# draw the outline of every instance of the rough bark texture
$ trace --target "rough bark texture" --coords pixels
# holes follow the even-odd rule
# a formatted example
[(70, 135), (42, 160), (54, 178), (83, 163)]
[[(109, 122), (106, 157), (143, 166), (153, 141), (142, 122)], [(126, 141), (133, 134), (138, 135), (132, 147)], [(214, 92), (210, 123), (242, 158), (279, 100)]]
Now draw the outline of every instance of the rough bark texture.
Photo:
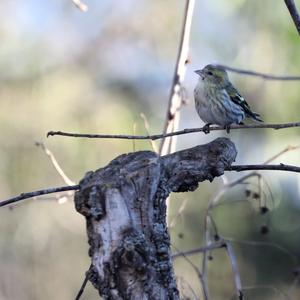
[(76, 192), (75, 203), (77, 211), (86, 217), (88, 239), (90, 247), (89, 253), (92, 261), (92, 266), (89, 272), (89, 279), (102, 297), (106, 299), (179, 299), (179, 295), (173, 271), (170, 249), (170, 239), (166, 224), (166, 209), (165, 200), (171, 192), (182, 192), (195, 190), (200, 182), (206, 180), (212, 181), (214, 177), (222, 175), (225, 168), (229, 167), (235, 159), (237, 153), (234, 145), (228, 138), (219, 138), (208, 144), (181, 151), (162, 157), (150, 151), (143, 151), (121, 155), (109, 163), (106, 167), (87, 173), (80, 183), (80, 191)]

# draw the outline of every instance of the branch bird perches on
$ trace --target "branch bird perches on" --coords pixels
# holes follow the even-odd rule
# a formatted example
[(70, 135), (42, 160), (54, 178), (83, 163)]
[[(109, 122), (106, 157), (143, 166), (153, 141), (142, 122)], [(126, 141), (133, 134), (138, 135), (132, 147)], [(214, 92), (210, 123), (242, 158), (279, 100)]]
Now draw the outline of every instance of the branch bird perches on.
[[(63, 136), (70, 137), (87, 138), (110, 139), (123, 139), (146, 140), (156, 140), (168, 137), (187, 134), (201, 132), (205, 132), (205, 125), (204, 127), (198, 128), (185, 129), (178, 131), (168, 133), (164, 134), (160, 134), (140, 136), (136, 135), (121, 135), (99, 134), (88, 134), (74, 133), (59, 131), (50, 131), (47, 133), (47, 137), (52, 136)], [(289, 128), (300, 127), (300, 122), (289, 122), (291, 123), (275, 124), (260, 124), (238, 125), (231, 125), (229, 130), (246, 129), (254, 129), (258, 128), (269, 129), (274, 129), (276, 130)], [(217, 126), (211, 126), (209, 131), (216, 131), (225, 130), (224, 128)]]

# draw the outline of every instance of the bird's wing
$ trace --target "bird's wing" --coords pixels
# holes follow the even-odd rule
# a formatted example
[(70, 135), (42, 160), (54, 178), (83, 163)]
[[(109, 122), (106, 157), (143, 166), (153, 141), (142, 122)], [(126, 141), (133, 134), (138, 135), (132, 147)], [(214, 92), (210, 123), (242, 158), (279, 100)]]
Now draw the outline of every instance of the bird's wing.
[(262, 122), (262, 120), (260, 117), (260, 115), (252, 111), (249, 105), (244, 98), (245, 97), (242, 97), (235, 87), (230, 83), (227, 87), (226, 85), (226, 90), (232, 101), (243, 109), (246, 115), (246, 116), (251, 117), (258, 121)]

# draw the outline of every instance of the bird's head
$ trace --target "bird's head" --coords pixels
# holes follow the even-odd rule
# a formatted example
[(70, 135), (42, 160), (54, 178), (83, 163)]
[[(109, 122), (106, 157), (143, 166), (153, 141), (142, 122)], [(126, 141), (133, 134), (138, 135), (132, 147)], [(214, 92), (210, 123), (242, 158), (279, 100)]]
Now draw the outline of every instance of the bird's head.
[(206, 83), (211, 84), (216, 84), (220, 85), (225, 84), (229, 81), (227, 73), (225, 69), (219, 66), (210, 64), (201, 69), (202, 70), (196, 70), (195, 73), (199, 75), (201, 80), (202, 80)]

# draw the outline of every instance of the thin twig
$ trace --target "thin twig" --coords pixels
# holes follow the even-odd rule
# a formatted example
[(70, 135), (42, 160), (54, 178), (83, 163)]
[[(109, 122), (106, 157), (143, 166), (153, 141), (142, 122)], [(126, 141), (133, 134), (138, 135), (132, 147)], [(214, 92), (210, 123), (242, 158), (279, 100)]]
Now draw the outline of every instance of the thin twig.
[(185, 290), (189, 290), (192, 294), (192, 299), (197, 300), (201, 300), (197, 297), (196, 293), (192, 287), (187, 280), (184, 279), (184, 277), (176, 276), (178, 283), (180, 293), (182, 297), (182, 299), (191, 299), (187, 294), (186, 296)]
[[(137, 126), (136, 122), (134, 122), (133, 127), (133, 135), (136, 135), (136, 126)], [(137, 151), (136, 150), (136, 144), (134, 139), (132, 142), (133, 148), (133, 152)]]
[(288, 146), (281, 151), (276, 154), (270, 158), (268, 160), (263, 163), (266, 164), (267, 164), (273, 161), (282, 155), (290, 151), (296, 150), (300, 149), (300, 146), (292, 146), (290, 145)]
[[(150, 135), (150, 128), (149, 123), (145, 114), (144, 113), (140, 113), (140, 115), (144, 122), (144, 126), (147, 134)], [(150, 141), (151, 145), (154, 152), (158, 153), (158, 149), (156, 144), (155, 141), (151, 140)]]
[(284, 297), (284, 299), (288, 300), (292, 300), (291, 299), (288, 294), (287, 294), (280, 289), (276, 287), (269, 285), (256, 285), (252, 286), (244, 286), (243, 289), (244, 291), (248, 290), (259, 289), (267, 289), (272, 290), (276, 293), (279, 294)]
[(239, 273), (237, 261), (232, 247), (230, 243), (228, 242), (226, 242), (226, 249), (231, 265), (234, 278), (235, 285), (237, 298), (240, 300), (243, 300), (244, 298), (243, 292), (242, 291), (242, 287), (240, 275)]
[(66, 186), (54, 188), (50, 188), (26, 193), (22, 193), (18, 196), (5, 200), (0, 202), (0, 207), (2, 207), (19, 201), (34, 197), (42, 195), (60, 192), (72, 190), (78, 190), (80, 189), (80, 185), (74, 185), (72, 186)]
[(299, 275), (296, 275), (293, 281), (292, 286), (291, 284), (287, 292), (287, 293), (289, 296), (293, 294), (294, 294), (295, 290), (296, 290), (298, 285), (299, 285)]
[[(215, 196), (213, 201), (210, 201), (210, 205), (209, 209), (218, 205), (217, 202), (226, 191), (230, 188), (232, 188), (239, 184), (241, 184), (245, 182), (245, 180), (251, 177), (255, 177), (261, 178), (261, 174), (255, 171), (254, 171), (250, 173), (230, 182), (225, 183), (220, 192), (218, 192), (217, 196)], [(273, 161), (281, 156), (286, 153), (290, 151), (296, 150), (300, 149), (300, 146), (287, 146), (287, 147), (271, 157), (262, 164), (265, 165)], [(269, 190), (271, 192), (270, 187)]]
[(240, 74), (258, 77), (268, 80), (288, 81), (296, 81), (300, 80), (300, 76), (290, 76), (276, 75), (263, 73), (254, 71), (241, 69), (228, 66), (220, 64), (217, 64), (217, 66), (221, 67), (229, 71)]
[(300, 17), (295, 4), (294, 0), (285, 0), (285, 3), (287, 7), (295, 25), (299, 35), (300, 35)]
[(89, 278), (89, 273), (92, 267), (92, 265), (90, 265), (89, 270), (85, 273), (85, 277), (79, 291), (78, 292), (76, 296), (75, 300), (79, 300), (83, 293)]
[(210, 246), (196, 248), (188, 251), (182, 252), (180, 252), (180, 251), (172, 255), (172, 258), (173, 260), (183, 256), (188, 256), (197, 254), (202, 253), (206, 251), (209, 251), (222, 248), (226, 246), (226, 243), (224, 242), (218, 242), (216, 243), (208, 245)]
[[(207, 246), (199, 249), (203, 250), (202, 267), (202, 273), (203, 279), (207, 284), (207, 270), (208, 250), (206, 250), (206, 247), (210, 247), (210, 240), (209, 225), (213, 220), (210, 214), (210, 210), (217, 206), (221, 198), (224, 194), (227, 191), (231, 188), (235, 187), (236, 185), (244, 183), (246, 179), (256, 176), (260, 179), (261, 175), (255, 171), (254, 171), (230, 182), (225, 183), (223, 187), (217, 191), (214, 195), (209, 201), (205, 212), (204, 223), (204, 245)], [(289, 146), (284, 149), (266, 161), (264, 164), (266, 164), (279, 157), (285, 153), (292, 150), (298, 149), (298, 147)], [(281, 247), (277, 245), (271, 245), (276, 247), (283, 251), (286, 249), (281, 249)], [(192, 253), (197, 253), (197, 251), (192, 251)], [(233, 242), (233, 240), (226, 240)]]
[[(203, 281), (203, 285), (208, 291), (208, 283), (207, 266), (209, 258), (209, 250), (204, 249), (206, 250), (203, 251), (202, 262), (202, 266), (201, 266)], [(211, 240), (211, 235), (209, 230), (209, 226), (211, 223), (211, 219), (208, 213), (208, 210), (206, 210), (206, 212), (204, 224), (204, 236), (203, 238), (205, 247), (209, 247), (212, 245)]]
[[(58, 194), (54, 196), (45, 197), (45, 196), (36, 197), (32, 197), (32, 200), (34, 200), (42, 202), (51, 201), (51, 202), (56, 201), (57, 201), (57, 203), (61, 205), (62, 204), (66, 203), (69, 199), (70, 198), (74, 196), (74, 191), (67, 191), (67, 193), (65, 194)], [(8, 206), (8, 208), (12, 210), (20, 207), (26, 204), (26, 202), (17, 202), (13, 204)]]
[(300, 167), (289, 165), (282, 164), (276, 165), (265, 165), (259, 164), (261, 165), (233, 165), (228, 168), (227, 171), (234, 171), (241, 172), (239, 171), (258, 170), (275, 170), (284, 171), (295, 172), (300, 173)]
[[(252, 177), (258, 177), (262, 176), (258, 173), (254, 171), (255, 172), (252, 172), (237, 179), (227, 183), (227, 184), (224, 185), (224, 188), (227, 189), (231, 188), (239, 184), (241, 184), (245, 183), (245, 180)], [(213, 204), (215, 204), (214, 202)]]
[[(178, 131), (162, 134), (148, 135), (144, 136), (138, 135), (121, 135), (99, 134), (86, 134), (74, 133), (58, 131), (50, 131), (47, 133), (47, 137), (52, 136), (57, 136), (55, 135), (70, 137), (87, 138), (110, 139), (124, 139), (147, 140), (156, 140), (168, 137), (179, 135), (194, 133), (201, 132), (205, 131), (202, 126), (201, 128), (197, 128), (185, 129)], [(291, 123), (274, 124), (276, 123), (270, 124), (260, 124), (238, 125), (231, 125), (229, 130), (244, 129), (269, 128), (277, 130), (287, 128), (300, 127), (300, 122), (289, 122)], [(210, 127), (210, 131), (224, 130), (224, 128), (218, 126)]]
[(272, 242), (264, 241), (243, 240), (239, 240), (222, 236), (222, 239), (225, 241), (242, 245), (253, 246), (266, 247), (270, 247), (276, 249), (281, 252), (287, 254), (285, 255), (289, 256), (293, 263), (298, 263), (298, 259), (297, 255), (291, 252), (287, 249), (280, 245)]
[(82, 11), (83, 12), (87, 12), (88, 10), (88, 6), (79, 0), (72, 0), (72, 1), (76, 7)]
[[(177, 130), (179, 122), (179, 112), (182, 105), (181, 87), (185, 74), (186, 65), (188, 61), (189, 41), (192, 21), (193, 11), (195, 3), (195, 0), (186, 0), (185, 10), (183, 23), (181, 32), (181, 36), (180, 41), (177, 58), (169, 99), (165, 123), (164, 125), (163, 134), (169, 133)], [(164, 155), (169, 154), (170, 150), (174, 150), (175, 144), (176, 144), (174, 139), (165, 139), (165, 136), (160, 144), (159, 151), (160, 155)]]
[(60, 166), (52, 152), (41, 142), (37, 142), (34, 144), (38, 147), (42, 147), (41, 148), (49, 158), (53, 165), (56, 170), (66, 184), (70, 186), (75, 185), (75, 181), (74, 183), (65, 173)]
[[(206, 285), (202, 274), (198, 268), (196, 266), (184, 253), (185, 252), (181, 252), (181, 256), (187, 261), (194, 270), (196, 273), (200, 282), (201, 287), (202, 289), (203, 299), (205, 300), (209, 300), (208, 290)], [(173, 246), (179, 254), (180, 251), (178, 251), (177, 247)]]
[[(221, 198), (225, 192), (237, 185), (243, 183), (247, 179), (254, 176), (261, 177), (261, 175), (255, 171), (254, 171), (235, 180), (227, 183), (218, 191), (215, 194), (209, 201), (205, 212), (204, 223), (204, 245), (209, 248), (210, 244), (210, 240), (209, 225), (213, 220), (210, 214), (210, 210), (217, 206)], [(207, 267), (208, 251), (204, 246), (203, 251), (204, 253), (202, 261), (202, 271), (203, 279), (207, 282)], [(277, 154), (272, 157), (263, 164), (265, 164), (277, 158), (287, 152), (299, 148), (297, 147), (289, 146)], [(283, 251), (286, 249), (280, 249), (280, 246), (271, 244), (276, 247)], [(226, 240), (233, 242), (233, 240)]]
[(170, 231), (176, 224), (178, 220), (181, 216), (183, 212), (185, 209), (186, 205), (188, 201), (188, 198), (186, 198), (182, 203), (175, 215), (170, 222), (169, 226), (168, 227)]
[(243, 240), (238, 240), (222, 236), (220, 241), (205, 247), (200, 247), (190, 250), (183, 252), (178, 251), (178, 252), (172, 255), (173, 260), (181, 257), (184, 256), (184, 257), (194, 255), (205, 252), (205, 251), (209, 251), (222, 248), (226, 246), (226, 242), (234, 243), (238, 244), (251, 246), (266, 247), (270, 247), (276, 249), (281, 252), (289, 256), (291, 259), (293, 263), (297, 263), (298, 261), (297, 255), (291, 252), (287, 249), (282, 246), (275, 243), (263, 241)]

